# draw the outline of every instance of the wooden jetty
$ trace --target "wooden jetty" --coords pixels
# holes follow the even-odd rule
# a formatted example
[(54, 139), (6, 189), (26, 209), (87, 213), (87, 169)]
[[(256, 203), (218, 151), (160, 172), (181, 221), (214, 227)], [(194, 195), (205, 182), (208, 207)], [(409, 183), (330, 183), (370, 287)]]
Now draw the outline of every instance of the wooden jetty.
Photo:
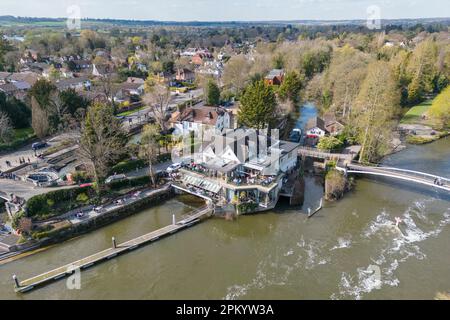
[(13, 278), (15, 285), (15, 291), (22, 293), (29, 291), (43, 285), (70, 275), (77, 270), (82, 270), (101, 262), (112, 258), (135, 249), (142, 245), (147, 244), (191, 226), (210, 216), (214, 211), (213, 205), (207, 205), (193, 212), (187, 217), (177, 222), (174, 215), (172, 224), (120, 244), (116, 244), (115, 238), (112, 238), (112, 247), (89, 256), (52, 270), (41, 274), (23, 281), (19, 281), (15, 274)]

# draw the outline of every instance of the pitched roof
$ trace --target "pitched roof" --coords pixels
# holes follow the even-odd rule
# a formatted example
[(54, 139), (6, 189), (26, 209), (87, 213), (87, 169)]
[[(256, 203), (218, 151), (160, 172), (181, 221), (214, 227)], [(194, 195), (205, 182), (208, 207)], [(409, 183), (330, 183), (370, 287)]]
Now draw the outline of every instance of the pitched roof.
[(283, 69), (275, 69), (271, 70), (265, 78), (268, 79), (274, 79), (272, 78), (277, 77), (283, 75), (284, 71)]
[(215, 125), (219, 116), (223, 115), (226, 111), (221, 108), (210, 107), (204, 106), (200, 106), (202, 107), (197, 107), (187, 108), (182, 112), (177, 121), (186, 121), (205, 124), (210, 125)]
[(94, 65), (95, 68), (99, 74), (104, 75), (111, 73), (111, 71), (112, 71), (110, 66), (108, 65)]
[(11, 74), (10, 72), (0, 72), (0, 80), (4, 80), (8, 78), (8, 76), (12, 75)]
[(135, 82), (123, 82), (121, 85), (121, 89), (124, 90), (137, 90), (142, 87), (143, 87), (144, 84), (143, 83)]
[(85, 82), (88, 81), (87, 77), (79, 77), (75, 78), (67, 78), (59, 80), (56, 84), (56, 87), (59, 88), (64, 88), (68, 86), (80, 84)]
[(8, 80), (15, 81), (22, 81), (27, 83), (31, 86), (33, 86), (38, 79), (39, 77), (39, 75), (35, 73), (31, 72), (22, 72), (18, 73), (12, 73), (8, 78)]
[(309, 130), (316, 127), (324, 131), (327, 131), (325, 127), (324, 121), (320, 118), (319, 117), (316, 117), (309, 119), (306, 126), (306, 130)]
[(19, 89), (12, 83), (6, 83), (1, 85), (0, 86), (0, 91), (2, 91), (6, 93), (11, 93), (16, 91)]

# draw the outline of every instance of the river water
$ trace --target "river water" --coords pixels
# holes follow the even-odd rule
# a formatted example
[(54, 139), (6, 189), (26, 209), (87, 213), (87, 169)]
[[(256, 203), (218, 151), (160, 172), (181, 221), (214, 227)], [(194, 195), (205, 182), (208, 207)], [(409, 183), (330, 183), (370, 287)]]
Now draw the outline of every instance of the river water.
[[(322, 194), (322, 187), (312, 177), (306, 179), (306, 198), (303, 210), (280, 207), (271, 212), (249, 216), (241, 216), (234, 222), (213, 218), (191, 228), (82, 272), (80, 290), (68, 290), (64, 279), (22, 295), (14, 294), (11, 277), (14, 273), (23, 279), (65, 264), (108, 247), (113, 235), (121, 242), (170, 223), (172, 212), (179, 216), (198, 204), (186, 196), (176, 198), (118, 222), (25, 258), (0, 266), (0, 298), (25, 299), (433, 299), (437, 291), (450, 291), (450, 195), (417, 185), (383, 179), (358, 179), (355, 189), (338, 202), (325, 204), (324, 209), (308, 220), (304, 212), (308, 207), (315, 208)], [(414, 146), (386, 158), (385, 164), (442, 175), (450, 178), (450, 139), (446, 138), (428, 145)], [(398, 231), (393, 225), (394, 217), (402, 217), (403, 223)], [(377, 271), (373, 275), (368, 269)]]

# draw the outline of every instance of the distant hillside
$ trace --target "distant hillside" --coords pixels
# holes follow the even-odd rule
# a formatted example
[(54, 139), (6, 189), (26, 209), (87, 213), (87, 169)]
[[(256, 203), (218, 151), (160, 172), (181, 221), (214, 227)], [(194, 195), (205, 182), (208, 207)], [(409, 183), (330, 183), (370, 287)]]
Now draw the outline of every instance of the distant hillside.
[[(171, 21), (143, 20), (102, 19), (92, 19), (90, 18), (81, 20), (88, 25), (107, 25), (144, 27), (145, 26), (181, 26), (204, 27), (230, 27), (268, 25), (309, 25), (313, 26), (324, 25), (361, 25), (365, 24), (366, 20), (317, 20), (267, 21), (223, 21), (219, 22), (207, 21), (191, 21), (187, 22)], [(0, 16), (0, 26), (6, 27), (17, 26), (63, 27), (65, 27), (66, 18), (42, 18), (26, 17)], [(381, 21), (383, 25), (407, 25), (424, 24), (424, 25), (437, 23), (445, 25), (450, 25), (450, 18), (427, 18), (423, 19), (405, 19), (385, 20)]]

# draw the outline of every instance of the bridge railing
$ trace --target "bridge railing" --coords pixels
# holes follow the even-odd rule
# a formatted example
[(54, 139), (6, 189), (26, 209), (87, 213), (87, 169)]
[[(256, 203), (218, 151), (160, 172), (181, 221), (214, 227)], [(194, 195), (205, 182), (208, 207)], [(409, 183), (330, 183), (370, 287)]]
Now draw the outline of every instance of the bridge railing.
[(394, 174), (396, 173), (401, 174), (406, 174), (410, 176), (426, 180), (432, 180), (439, 179), (442, 181), (446, 182), (446, 184), (450, 184), (450, 178), (448, 178), (432, 174), (407, 169), (391, 167), (384, 166), (380, 166), (375, 164), (361, 164), (352, 162), (356, 170), (360, 170), (356, 167), (361, 167), (361, 170), (368, 169), (376, 169), (377, 171), (381, 171), (388, 172)]

